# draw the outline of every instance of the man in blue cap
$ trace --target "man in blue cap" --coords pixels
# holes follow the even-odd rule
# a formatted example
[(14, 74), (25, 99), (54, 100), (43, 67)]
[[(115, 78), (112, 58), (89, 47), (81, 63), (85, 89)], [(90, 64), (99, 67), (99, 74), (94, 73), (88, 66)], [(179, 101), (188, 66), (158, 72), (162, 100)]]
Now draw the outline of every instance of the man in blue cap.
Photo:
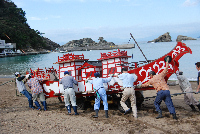
[(96, 115), (92, 117), (97, 118), (98, 118), (98, 113), (100, 106), (100, 102), (102, 98), (103, 102), (105, 113), (106, 118), (108, 118), (108, 108), (107, 97), (106, 92), (104, 88), (103, 83), (107, 83), (107, 82), (111, 81), (112, 77), (112, 76), (108, 78), (100, 78), (100, 75), (97, 71), (94, 75), (95, 77), (92, 81), (90, 77), (88, 81), (88, 82), (94, 85), (93, 86), (93, 87), (99, 95), (100, 97), (97, 96), (97, 98), (95, 98), (94, 111), (95, 109)]
[[(72, 103), (73, 110), (74, 108), (75, 115), (80, 115), (77, 112), (76, 98), (74, 89), (73, 88), (73, 84), (76, 84), (77, 86), (78, 83), (74, 78), (73, 76), (70, 76), (68, 71), (65, 71), (64, 73), (64, 77), (61, 79), (59, 83), (63, 85), (64, 91), (64, 97), (65, 107), (67, 108), (69, 116), (70, 114), (71, 116), (71, 105)], [(70, 103), (71, 100), (71, 104)]]
[(18, 72), (15, 73), (16, 78), (16, 82), (18, 89), (18, 91), (24, 95), (28, 98), (29, 106), (30, 108), (34, 109), (33, 105), (32, 94), (28, 92), (25, 85), (26, 81), (23, 81), (23, 79), (27, 76), (20, 76), (22, 75)]

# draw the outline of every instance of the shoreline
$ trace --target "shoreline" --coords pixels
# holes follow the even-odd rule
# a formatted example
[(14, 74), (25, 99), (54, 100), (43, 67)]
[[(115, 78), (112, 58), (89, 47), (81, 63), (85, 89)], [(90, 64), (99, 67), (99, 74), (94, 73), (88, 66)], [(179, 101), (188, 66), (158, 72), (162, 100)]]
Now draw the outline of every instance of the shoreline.
[(46, 51), (42, 51), (40, 52), (29, 52), (21, 53), (7, 54), (0, 53), (0, 58), (9, 57), (22, 56), (33, 55), (42, 54), (46, 54), (50, 52)]
[(135, 48), (135, 44), (124, 44), (122, 45), (116, 45), (110, 46), (112, 45), (98, 46), (94, 46), (80, 47), (64, 47), (64, 50), (67, 50), (68, 52), (77, 51), (83, 51), (98, 50), (106, 50), (121, 49), (130, 49)]
[[(116, 45), (112, 46), (108, 45), (104, 46), (95, 46), (79, 47), (68, 47), (64, 48), (65, 50), (66, 48), (67, 52), (79, 51), (83, 51), (98, 50), (106, 50), (121, 49), (130, 49), (135, 48), (135, 44), (125, 44), (121, 45)], [(23, 56), (30, 55), (45, 54), (52, 52), (47, 50), (45, 51), (39, 51), (33, 52), (17, 53), (12, 53), (6, 54), (0, 53), (0, 58), (8, 57)]]

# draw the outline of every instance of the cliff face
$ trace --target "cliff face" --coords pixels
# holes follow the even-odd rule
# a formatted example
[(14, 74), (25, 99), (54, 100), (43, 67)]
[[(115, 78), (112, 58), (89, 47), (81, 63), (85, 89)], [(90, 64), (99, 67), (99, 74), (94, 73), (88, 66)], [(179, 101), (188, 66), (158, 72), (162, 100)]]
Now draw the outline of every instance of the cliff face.
[(178, 35), (176, 41), (189, 40), (197, 40), (194, 38), (181, 35)]
[(155, 42), (153, 43), (160, 42), (171, 42), (172, 40), (171, 39), (171, 35), (170, 37), (169, 32), (166, 33), (151, 41), (148, 41), (148, 43)]

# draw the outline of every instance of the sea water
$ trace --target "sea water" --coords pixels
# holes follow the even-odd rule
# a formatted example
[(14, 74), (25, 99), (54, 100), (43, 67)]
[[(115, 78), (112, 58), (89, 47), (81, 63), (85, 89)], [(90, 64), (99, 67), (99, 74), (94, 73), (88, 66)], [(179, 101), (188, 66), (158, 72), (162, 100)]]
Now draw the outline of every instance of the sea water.
[[(26, 71), (30, 71), (30, 68), (34, 70), (38, 68), (45, 69), (45, 67), (48, 68), (53, 67), (58, 70), (59, 67), (58, 64), (52, 64), (58, 61), (58, 56), (63, 56), (63, 53), (51, 52), (53, 53), (44, 54), (32, 55), (22, 56), (10, 57), (0, 58), (0, 77), (13, 77), (15, 72), (20, 72), (24, 75)], [(148, 60), (152, 60), (157, 59), (161, 57), (169, 52), (175, 47), (177, 43), (176, 41), (171, 41), (173, 42), (150, 43), (144, 42), (138, 42), (139, 47), (141, 48), (142, 52), (140, 50), (136, 44), (134, 49), (119, 49), (122, 50), (126, 50), (129, 56), (133, 56), (133, 58), (129, 58), (129, 63), (134, 62), (142, 61), (146, 61), (146, 60), (143, 55), (144, 54), (147, 59)], [(192, 52), (192, 54), (186, 53), (188, 54), (183, 55), (181, 59), (179, 61), (179, 69), (184, 72), (182, 73), (190, 80), (195, 81), (197, 77), (197, 72), (196, 68), (195, 63), (199, 61), (200, 63), (200, 39), (195, 40), (181, 41), (184, 43), (189, 47), (191, 48)], [(116, 49), (112, 50), (101, 50), (81, 51), (77, 51), (71, 52), (69, 53), (73, 53), (76, 55), (80, 55), (84, 54), (84, 58), (89, 60), (91, 61), (95, 61), (101, 57), (101, 53), (106, 53), (114, 51), (116, 51)], [(176, 79), (176, 75), (174, 74), (169, 78), (172, 80)]]

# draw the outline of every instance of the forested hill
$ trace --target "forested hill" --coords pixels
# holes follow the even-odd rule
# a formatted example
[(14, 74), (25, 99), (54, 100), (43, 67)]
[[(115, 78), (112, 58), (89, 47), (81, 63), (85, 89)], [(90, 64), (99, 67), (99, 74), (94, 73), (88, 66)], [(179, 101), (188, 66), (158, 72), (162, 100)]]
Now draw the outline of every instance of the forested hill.
[[(0, 0), (0, 39), (5, 40), (7, 44), (8, 43), (16, 43), (17, 47), (17, 49), (22, 49), (26, 50), (31, 49), (35, 49), (37, 50), (42, 48), (46, 49), (51, 48), (53, 47), (49, 47), (49, 39), (48, 41), (41, 36), (42, 34), (37, 30), (31, 29), (27, 22), (26, 15), (25, 10), (24, 12), (21, 8), (17, 8), (17, 4), (16, 6), (11, 0)], [(57, 43), (53, 42), (54, 46), (59, 46)]]

